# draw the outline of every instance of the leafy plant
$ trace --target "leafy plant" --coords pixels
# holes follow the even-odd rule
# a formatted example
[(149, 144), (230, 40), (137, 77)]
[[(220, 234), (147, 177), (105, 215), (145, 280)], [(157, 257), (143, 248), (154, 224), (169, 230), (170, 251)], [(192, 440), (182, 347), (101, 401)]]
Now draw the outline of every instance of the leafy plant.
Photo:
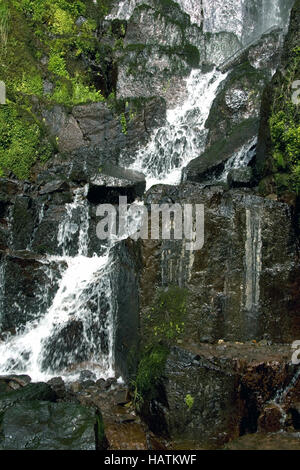
[(292, 95), (293, 91), (292, 86), (293, 82), (298, 78), (298, 73), (300, 66), (300, 47), (293, 48), (291, 60), (287, 69), (282, 77), (282, 84), (275, 90), (275, 94), (272, 112), (269, 122), (272, 144), (272, 150), (274, 169), (274, 177), (278, 192), (287, 190), (290, 191), (300, 192), (300, 121), (299, 104), (298, 106), (292, 102)]
[(185, 402), (189, 409), (191, 409), (193, 407), (194, 403), (194, 398), (189, 394), (187, 394), (185, 398)]

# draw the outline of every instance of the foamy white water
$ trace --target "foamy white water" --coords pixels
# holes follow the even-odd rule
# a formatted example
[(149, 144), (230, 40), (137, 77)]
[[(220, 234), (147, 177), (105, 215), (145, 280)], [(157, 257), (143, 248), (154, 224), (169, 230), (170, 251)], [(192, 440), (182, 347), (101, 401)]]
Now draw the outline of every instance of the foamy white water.
[[(83, 321), (82, 333), (91, 340), (89, 333), (86, 329), (94, 319), (90, 318), (91, 314), (87, 306), (89, 301), (95, 293), (95, 289), (105, 289), (107, 294), (110, 288), (107, 273), (109, 266), (109, 250), (104, 256), (89, 258), (81, 255), (76, 257), (50, 257), (48, 261), (54, 261), (63, 265), (68, 264), (63, 273), (59, 288), (49, 309), (41, 319), (26, 325), (25, 331), (13, 337), (7, 342), (0, 345), (0, 373), (26, 373), (34, 380), (45, 380), (51, 378), (56, 372), (55, 367), (49, 368), (43, 366), (45, 356), (47, 339), (57, 336), (69, 322)], [(90, 355), (89, 362), (100, 365), (97, 370), (99, 376), (106, 378), (113, 375), (113, 366), (112, 347), (109, 347), (110, 354), (103, 359), (102, 353)], [(108, 341), (112, 344), (112, 318), (108, 317), (105, 324), (108, 336)], [(76, 343), (70, 356), (69, 366), (74, 364), (72, 360), (76, 355)], [(58, 363), (56, 371), (67, 375), (67, 371), (62, 371)], [(91, 351), (100, 345), (90, 344), (89, 347)], [(100, 322), (96, 322), (94, 326), (101, 327)], [(83, 338), (78, 338), (82, 343), (78, 347), (82, 347)], [(59, 348), (59, 352), (63, 354), (63, 349)]]
[[(140, 222), (136, 219), (126, 233), (114, 239), (101, 256), (88, 257), (90, 219), (86, 187), (75, 192), (73, 202), (65, 205), (65, 216), (58, 229), (57, 246), (61, 256), (47, 257), (44, 261), (50, 284), (54, 280), (53, 263), (59, 269), (61, 278), (58, 282), (58, 289), (49, 308), (39, 312), (35, 321), (28, 323), (24, 329), (0, 344), (0, 374), (13, 373), (27, 373), (35, 380), (44, 380), (57, 375), (74, 378), (79, 369), (94, 369), (97, 376), (105, 378), (114, 375), (114, 316), (117, 308), (111, 281), (114, 245), (136, 231)], [(156, 183), (179, 184), (183, 168), (205, 150), (207, 135), (205, 124), (219, 87), (227, 75), (215, 70), (205, 74), (199, 69), (192, 71), (186, 82), (188, 98), (174, 109), (167, 111), (166, 124), (153, 132), (150, 142), (136, 153), (132, 168), (143, 172), (147, 179), (147, 189)], [(178, 4), (190, 15), (192, 22), (203, 26), (203, 30), (214, 33), (225, 31), (236, 33), (240, 39), (260, 34), (271, 26), (280, 24), (280, 0), (261, 0), (262, 7), (257, 18), (251, 19), (245, 8), (247, 0), (229, 0), (225, 3), (219, 0), (178, 0)], [(129, 19), (135, 7), (146, 0), (121, 0), (108, 18)], [(232, 168), (247, 165), (254, 143), (250, 142), (226, 163), (223, 177)], [(46, 286), (38, 300), (48, 295)], [(44, 216), (44, 205), (40, 211), (40, 223)], [(2, 266), (0, 272), (0, 278), (6, 275)], [(10, 247), (13, 244), (10, 232)]]
[(151, 139), (147, 146), (140, 149), (135, 156), (135, 161), (131, 166), (132, 169), (143, 172), (145, 174), (147, 182), (147, 189), (153, 185), (161, 183), (168, 184), (176, 184), (180, 183), (183, 168), (193, 159), (200, 155), (205, 149), (206, 140), (208, 132), (205, 125), (207, 119), (218, 88), (227, 75), (215, 70), (204, 75), (200, 70), (193, 70), (187, 80), (187, 84), (188, 98), (181, 104), (175, 108), (167, 111), (167, 118), (165, 126), (154, 131)]
[[(65, 206), (65, 216), (58, 229), (58, 248), (63, 251), (61, 256), (48, 256), (44, 261), (50, 285), (53, 281), (53, 266), (60, 271), (61, 277), (57, 291), (49, 308), (44, 312), (40, 312), (37, 320), (27, 323), (25, 329), (21, 330), (14, 336), (10, 336), (4, 343), (0, 343), (0, 374), (28, 374), (34, 381), (46, 380), (58, 375), (62, 376), (67, 380), (75, 379), (80, 371), (87, 368), (95, 373), (97, 377), (106, 379), (114, 375), (114, 316), (117, 308), (112, 287), (112, 280), (114, 264), (113, 254), (115, 245), (137, 231), (140, 223), (140, 214), (129, 217), (122, 233), (109, 241), (102, 256), (88, 256), (88, 244), (89, 216), (88, 203), (86, 199), (87, 187), (75, 191), (73, 202)], [(77, 255), (71, 257), (70, 253), (77, 242)], [(41, 295), (48, 295), (44, 290)]]

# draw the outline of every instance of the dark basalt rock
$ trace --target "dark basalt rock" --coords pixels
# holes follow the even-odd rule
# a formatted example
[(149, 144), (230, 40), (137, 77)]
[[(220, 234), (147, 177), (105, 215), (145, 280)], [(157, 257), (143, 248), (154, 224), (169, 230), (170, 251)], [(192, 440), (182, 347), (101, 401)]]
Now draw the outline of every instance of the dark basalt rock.
[(92, 371), (86, 370), (84, 370), (80, 372), (80, 375), (79, 380), (82, 381), (92, 380), (92, 381), (96, 380), (96, 376)]
[(224, 169), (226, 161), (240, 150), (246, 143), (250, 142), (257, 133), (258, 129), (258, 120), (254, 118), (250, 118), (233, 128), (229, 138), (229, 136), (212, 144), (203, 154), (190, 162), (184, 170), (183, 176), (183, 180), (200, 183), (208, 182), (212, 176), (221, 174)]
[(67, 191), (70, 189), (69, 184), (65, 181), (61, 180), (57, 180), (48, 183), (40, 189), (39, 194), (41, 195), (48, 194), (56, 192), (62, 192)]
[(141, 173), (131, 170), (129, 170), (108, 164), (105, 164), (99, 168), (99, 176), (95, 177), (89, 187), (87, 198), (90, 203), (95, 204), (106, 203), (115, 204), (119, 204), (119, 196), (126, 196), (128, 199), (128, 203), (132, 203), (137, 197), (141, 197), (145, 191), (146, 185), (145, 176)]
[[(1, 261), (3, 272), (3, 279), (1, 289), (2, 309), (0, 320), (0, 332), (10, 331), (23, 326), (28, 322), (38, 318), (43, 314), (51, 303), (54, 296), (58, 288), (56, 281), (60, 278), (61, 274), (58, 266), (55, 262), (45, 263), (43, 257), (29, 252), (11, 252), (9, 253), (1, 253)], [(48, 267), (53, 277), (52, 282), (49, 277)]]
[(213, 342), (221, 338), (237, 341), (268, 339), (277, 342), (292, 342), (300, 336), (299, 299), (297, 286), (300, 281), (297, 237), (292, 219), (292, 209), (289, 205), (260, 197), (249, 189), (227, 191), (223, 187), (206, 186), (186, 182), (179, 187), (165, 186), (156, 186), (147, 193), (146, 204), (155, 203), (203, 204), (205, 217), (204, 228), (204, 246), (200, 249), (192, 252), (185, 249), (186, 240), (144, 240), (141, 245), (142, 268), (140, 281), (141, 289), (141, 316), (151, 314), (156, 288), (176, 285), (188, 288), (187, 306), (187, 318), (184, 319), (186, 340), (197, 343), (203, 341)]
[(25, 375), (8, 375), (6, 376), (0, 376), (0, 394), (12, 392), (13, 391), (22, 388), (27, 385), (31, 382), (31, 378), (29, 376)]
[[(143, 397), (144, 401), (141, 406), (141, 413), (153, 432), (168, 435), (175, 439), (192, 440), (220, 445), (243, 434), (256, 432), (259, 427), (265, 431), (277, 431), (281, 417), (280, 412), (272, 415), (266, 409), (279, 409), (279, 407), (269, 405), (269, 401), (275, 397), (277, 391), (281, 389), (282, 384), (289, 384), (293, 379), (296, 369), (291, 370), (288, 364), (290, 351), (288, 346), (279, 346), (268, 347), (256, 344), (236, 344), (224, 343), (217, 345), (200, 345), (196, 348), (188, 349), (172, 347), (164, 369), (154, 391)], [(189, 402), (186, 397), (192, 398)]]
[(77, 404), (69, 403), (50, 403), (46, 401), (35, 401), (37, 400), (18, 403), (13, 407), (7, 410), (2, 417), (0, 429), (0, 449), (5, 450), (100, 450), (104, 448), (104, 435), (102, 418), (100, 414), (95, 414), (94, 409), (89, 409)]
[(47, 384), (41, 382), (39, 383), (30, 383), (19, 390), (11, 391), (7, 393), (1, 393), (0, 398), (0, 413), (12, 407), (14, 408), (17, 404), (34, 400), (39, 400), (53, 402), (57, 401), (57, 396), (54, 390)]
[(132, 376), (136, 371), (138, 359), (137, 351), (137, 347), (139, 340), (139, 310), (140, 306), (139, 289), (139, 272), (141, 268), (141, 263), (136, 244), (131, 240), (127, 240), (122, 242), (115, 247), (114, 260), (114, 264), (116, 268), (114, 277), (112, 287), (117, 296), (116, 299), (118, 305), (118, 309), (114, 319), (115, 329), (115, 363), (116, 373), (126, 379)]
[(54, 390), (59, 400), (65, 398), (66, 394), (66, 389), (64, 381), (62, 378), (63, 377), (55, 377), (51, 379), (46, 383)]
[(230, 69), (247, 61), (255, 68), (268, 70), (269, 68), (275, 69), (279, 62), (281, 39), (283, 31), (278, 28), (272, 28), (271, 30), (264, 33), (261, 37), (245, 47), (239, 50), (222, 64), (217, 68), (224, 73), (230, 70)]
[[(50, 160), (45, 167), (38, 172), (37, 183), (43, 185), (59, 180), (65, 181), (67, 179), (76, 183), (87, 183), (93, 177), (98, 175), (100, 166), (107, 162), (114, 165), (126, 166), (132, 161), (135, 151), (142, 145), (146, 144), (154, 128), (162, 126), (166, 116), (166, 105), (164, 99), (157, 97), (129, 100), (124, 108), (124, 113), (114, 113), (104, 102), (75, 106), (72, 111), (72, 116), (75, 120), (83, 137), (77, 146), (69, 132), (64, 132), (64, 127), (53, 126), (46, 115), (46, 123), (53, 135), (57, 137), (59, 131), (59, 142), (63, 153)], [(52, 109), (53, 115), (66, 113), (61, 107)], [(125, 124), (121, 122), (121, 115), (126, 121), (126, 129), (124, 128)], [(123, 150), (122, 162), (118, 160)], [(69, 151), (65, 148), (73, 146)]]
[(253, 172), (251, 167), (248, 167), (244, 168), (238, 168), (230, 170), (227, 179), (228, 184), (230, 188), (252, 187), (253, 183)]

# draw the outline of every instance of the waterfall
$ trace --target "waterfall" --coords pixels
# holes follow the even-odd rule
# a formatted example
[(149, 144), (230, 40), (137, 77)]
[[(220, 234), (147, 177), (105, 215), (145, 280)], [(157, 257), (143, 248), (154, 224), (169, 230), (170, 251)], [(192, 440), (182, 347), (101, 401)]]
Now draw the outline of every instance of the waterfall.
[(221, 175), (217, 179), (217, 181), (221, 181), (226, 182), (230, 170), (239, 168), (243, 167), (247, 167), (255, 155), (256, 151), (257, 137), (254, 137), (241, 147), (241, 149), (233, 155), (228, 160), (225, 164), (224, 169)]
[[(92, 370), (98, 378), (108, 378), (114, 376), (114, 319), (117, 309), (114, 292), (112, 288), (114, 272), (114, 247), (122, 240), (135, 233), (140, 225), (141, 213), (128, 216), (126, 228), (122, 234), (110, 240), (100, 256), (88, 256), (89, 206), (86, 198), (88, 186), (75, 190), (73, 202), (65, 205), (65, 215), (58, 229), (57, 237), (59, 256), (47, 256), (43, 261), (48, 279), (48, 285), (53, 284), (53, 266), (58, 267), (60, 274), (58, 289), (49, 308), (44, 312), (43, 298), (47, 297), (47, 286), (43, 286), (37, 302), (42, 304), (37, 319), (27, 323), (24, 329), (20, 329), (15, 336), (11, 336), (4, 342), (0, 344), (0, 375), (9, 373), (28, 374), (34, 380), (46, 380), (58, 374), (69, 380), (74, 380), (83, 367)], [(4, 274), (1, 265), (0, 276)], [(72, 254), (76, 245), (76, 253)]]
[[(235, 33), (238, 37), (246, 42), (252, 37), (260, 36), (263, 32), (273, 26), (280, 26), (284, 25), (282, 11), (288, 2), (288, 8), (292, 5), (291, 0), (228, 0), (225, 2), (222, 0), (174, 0), (181, 8), (185, 12), (190, 16), (191, 23), (199, 26), (203, 26), (203, 31), (212, 33), (227, 32)], [(113, 8), (111, 13), (106, 19), (117, 19), (129, 20), (135, 8), (142, 4), (154, 5), (152, 0), (120, 0), (117, 5)]]
[[(107, 248), (102, 256), (88, 257), (88, 240), (89, 218), (88, 203), (85, 196), (87, 188), (75, 190), (74, 202), (65, 205), (66, 214), (58, 229), (58, 247), (62, 252), (62, 256), (49, 256), (43, 260), (50, 284), (52, 283), (52, 272), (51, 265), (55, 264), (60, 270), (61, 278), (57, 292), (50, 306), (46, 312), (41, 311), (38, 319), (26, 324), (25, 328), (0, 346), (0, 373), (27, 373), (35, 380), (44, 380), (58, 373), (67, 376), (71, 373), (70, 366), (76, 364), (89, 362), (89, 368), (95, 369), (96, 374), (100, 377), (108, 377), (113, 375), (113, 325), (114, 301), (111, 289), (111, 272), (113, 244)], [(74, 240), (77, 240), (77, 252), (75, 256), (70, 256), (70, 249), (74, 247)], [(44, 290), (41, 294), (41, 300), (47, 294)]]
[[(41, 319), (27, 324), (24, 331), (10, 338), (8, 342), (0, 345), (0, 373), (25, 373), (30, 375), (33, 380), (45, 380), (58, 373), (68, 375), (67, 367), (77, 363), (79, 357), (81, 362), (86, 361), (97, 364), (98, 376), (107, 377), (113, 375), (112, 343), (112, 314), (110, 304), (106, 313), (107, 318), (103, 321), (99, 310), (101, 296), (101, 292), (109, 293), (110, 283), (107, 274), (109, 256), (108, 252), (105, 256), (89, 258), (82, 256), (72, 258), (62, 257), (55, 257), (51, 260), (61, 263), (62, 275), (59, 288), (54, 298), (52, 305)], [(97, 338), (104, 330), (107, 337), (109, 354), (104, 357), (101, 350), (101, 344), (96, 343)], [(78, 329), (79, 337), (75, 335), (68, 350), (66, 334), (72, 335), (72, 322)], [(96, 308), (95, 312), (90, 310), (91, 301)], [(50, 344), (52, 340), (56, 340), (54, 344)], [(71, 325), (69, 333), (67, 327)], [(67, 266), (65, 270), (63, 264)]]
[[(56, 256), (47, 256), (42, 260), (50, 285), (54, 282), (53, 265), (59, 271), (60, 277), (54, 297), (50, 306), (46, 309), (44, 301), (47, 285), (37, 298), (40, 308), (35, 320), (28, 323), (13, 336), (0, 343), (0, 374), (12, 373), (29, 374), (33, 380), (44, 380), (58, 374), (66, 378), (74, 378), (82, 367), (94, 370), (97, 376), (107, 378), (114, 374), (114, 322), (117, 307), (112, 286), (114, 246), (136, 230), (136, 224), (128, 228), (128, 233), (110, 242), (100, 255), (89, 256), (89, 204), (87, 200), (87, 187), (75, 190), (73, 202), (65, 205), (65, 216), (58, 228)], [(131, 167), (146, 174), (148, 188), (157, 183), (178, 184), (181, 180), (183, 168), (194, 158), (199, 156), (205, 149), (207, 134), (205, 124), (218, 89), (228, 74), (215, 70), (207, 73), (195, 68), (186, 80), (187, 98), (174, 109), (168, 109), (165, 125), (154, 131), (148, 144), (137, 152)], [(251, 9), (246, 8), (246, 0), (177, 0), (178, 5), (191, 16), (191, 22), (203, 27), (204, 32), (234, 32), (241, 39), (263, 31), (269, 27), (280, 22), (280, 0), (251, 0), (251, 4), (257, 7), (258, 17), (251, 16)], [(261, 223), (259, 214), (249, 209), (247, 213), (246, 273), (245, 309), (251, 317), (259, 305), (259, 280), (261, 269)], [(129, 19), (137, 5), (144, 3), (154, 4), (145, 0), (120, 0), (107, 18)], [(251, 141), (225, 165), (225, 174), (231, 168), (246, 164), (255, 142)], [(193, 258), (191, 253), (185, 264), (177, 265), (171, 257), (166, 264), (168, 272), (163, 272), (162, 277), (172, 281), (175, 269), (182, 273), (188, 269), (190, 275)], [(44, 218), (44, 208), (42, 204), (39, 215), (39, 224)], [(6, 272), (2, 263), (0, 274), (1, 281)], [(9, 247), (13, 246), (12, 233), (10, 229)], [(32, 250), (32, 240), (27, 249)], [(235, 51), (227, 51), (229, 56)]]
[(188, 163), (191, 160), (202, 153), (205, 148), (207, 133), (205, 126), (216, 92), (221, 82), (226, 78), (227, 74), (223, 74), (215, 70), (204, 75), (200, 70), (193, 70), (190, 76), (187, 80), (188, 97), (185, 102), (173, 109), (167, 111), (167, 121), (165, 126), (154, 131), (151, 139), (148, 145), (138, 151), (135, 157), (135, 161), (131, 168), (143, 172), (146, 176), (148, 188), (155, 184), (163, 183), (166, 184), (177, 184), (181, 181), (182, 170)]

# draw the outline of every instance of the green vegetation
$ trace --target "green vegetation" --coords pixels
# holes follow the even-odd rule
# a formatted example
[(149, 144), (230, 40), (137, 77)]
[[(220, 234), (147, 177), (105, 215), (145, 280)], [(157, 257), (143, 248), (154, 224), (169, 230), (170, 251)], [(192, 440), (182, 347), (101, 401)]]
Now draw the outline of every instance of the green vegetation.
[(4, 3), (0, 2), (0, 37), (1, 47), (2, 47), (5, 52), (6, 50), (8, 36), (9, 20), (9, 11), (8, 6)]
[(273, 167), (273, 171), (278, 193), (288, 190), (293, 191), (299, 194), (300, 190), (300, 120), (299, 105), (293, 104), (292, 99), (293, 91), (292, 86), (293, 82), (299, 79), (300, 59), (300, 47), (296, 47), (293, 51), (292, 59), (286, 72), (282, 77), (282, 85), (276, 90), (273, 104), (272, 113), (269, 122), (272, 141)]
[(148, 334), (155, 337), (159, 341), (164, 341), (171, 345), (178, 340), (182, 336), (184, 329), (184, 320), (186, 312), (186, 306), (187, 290), (176, 286), (171, 286), (166, 290), (159, 290), (154, 302), (154, 303), (146, 317), (145, 322), (145, 329)]
[(185, 398), (185, 402), (189, 409), (191, 409), (193, 407), (194, 403), (194, 398), (189, 394), (187, 394)]
[(163, 344), (155, 344), (150, 346), (146, 347), (139, 364), (137, 376), (135, 381), (133, 381), (134, 389), (134, 404), (139, 408), (142, 404), (145, 398), (150, 398), (154, 396), (156, 392), (156, 387), (160, 380), (163, 374), (167, 357), (169, 353), (169, 348)]
[(122, 128), (122, 130), (123, 134), (127, 135), (127, 122), (126, 117), (124, 111), (122, 114), (121, 112), (120, 120)]
[(153, 398), (157, 392), (157, 387), (164, 373), (165, 365), (171, 346), (175, 344), (183, 334), (184, 328), (184, 319), (186, 312), (186, 306), (187, 290), (174, 285), (166, 289), (160, 289), (154, 299), (153, 307), (152, 307), (144, 320), (143, 328), (144, 332), (143, 342), (145, 345), (141, 354), (136, 380), (133, 381), (133, 400), (138, 410), (146, 398), (148, 400)]
[[(71, 105), (101, 99), (101, 90), (96, 90), (93, 81), (94, 77), (90, 69), (85, 69), (81, 56), (85, 55), (87, 59), (91, 56), (99, 65), (100, 70), (103, 53), (95, 34), (99, 21), (108, 11), (109, 2), (104, 0), (95, 5), (92, 1), (48, 0), (13, 0), (9, 3), (5, 0), (0, 0), (0, 8), (9, 12), (10, 22), (6, 21), (6, 33), (1, 21), (0, 31), (1, 37), (7, 35), (7, 46), (6, 51), (1, 50), (1, 78), (5, 81), (8, 91), (10, 100), (23, 104), (26, 99), (23, 95), (33, 95), (43, 98), (43, 79), (47, 77), (54, 84), (53, 93), (47, 96), (47, 100)], [(79, 100), (78, 89), (82, 95)], [(78, 21), (79, 16), (84, 19)]]
[[(106, 67), (105, 58), (110, 49), (101, 45), (96, 36), (96, 32), (101, 20), (109, 11), (111, 0), (102, 0), (95, 3), (91, 0), (0, 0), (0, 78), (6, 85), (8, 105), (0, 107), (0, 175), (3, 176), (11, 172), (20, 179), (29, 178), (32, 166), (37, 162), (43, 163), (49, 159), (55, 150), (55, 146), (48, 141), (43, 124), (39, 121), (37, 101), (44, 107), (50, 106), (57, 103), (69, 106), (104, 100), (107, 90), (100, 88), (105, 81)], [(90, 62), (94, 63), (99, 75), (89, 66)], [(45, 79), (50, 85), (45, 93), (44, 86)]]
[(0, 127), (1, 131), (0, 148), (0, 176), (2, 176), (7, 172), (12, 171), (19, 179), (26, 179), (29, 175), (31, 167), (38, 159), (42, 162), (46, 161), (51, 157), (53, 150), (51, 144), (44, 139), (44, 132), (40, 125), (36, 123), (34, 119), (29, 112), (24, 111), (13, 104), (0, 107)]

